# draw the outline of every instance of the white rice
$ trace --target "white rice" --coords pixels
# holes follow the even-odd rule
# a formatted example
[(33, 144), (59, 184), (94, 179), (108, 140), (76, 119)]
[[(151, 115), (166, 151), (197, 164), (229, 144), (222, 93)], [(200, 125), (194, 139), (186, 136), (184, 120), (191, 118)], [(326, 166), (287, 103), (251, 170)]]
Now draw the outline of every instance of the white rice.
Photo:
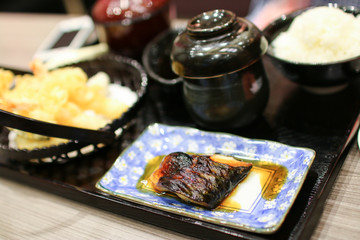
[(355, 57), (360, 55), (360, 16), (356, 17), (337, 8), (322, 6), (308, 10), (296, 17), (287, 31), (280, 34), (272, 43), (274, 50), (274, 55), (285, 60), (302, 63), (326, 63), (339, 61), (350, 58)]

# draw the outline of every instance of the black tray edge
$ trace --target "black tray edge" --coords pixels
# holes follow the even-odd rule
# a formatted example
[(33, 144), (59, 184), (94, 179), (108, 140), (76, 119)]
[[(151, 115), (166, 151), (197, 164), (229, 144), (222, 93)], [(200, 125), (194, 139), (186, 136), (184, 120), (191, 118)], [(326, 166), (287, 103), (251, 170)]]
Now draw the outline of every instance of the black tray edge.
[[(85, 191), (72, 186), (48, 181), (40, 178), (22, 174), (16, 171), (12, 171), (0, 165), (0, 173), (1, 177), (5, 178), (18, 183), (73, 201), (100, 209), (108, 212), (117, 214), (127, 218), (133, 219), (138, 221), (153, 225), (182, 234), (199, 238), (214, 239), (220, 239), (226, 237), (226, 239), (256, 239), (260, 240), (265, 239), (259, 235), (259, 237), (254, 238), (253, 233), (244, 232), (243, 234), (229, 235), (216, 230), (220, 226), (184, 217), (175, 216), (174, 214), (169, 213), (153, 208), (133, 203), (128, 201), (97, 193)], [(203, 233), (204, 227), (207, 228), (207, 233), (205, 237)]]
[[(222, 231), (218, 231), (220, 226), (191, 219), (185, 217), (181, 218), (172, 214), (158, 210), (154, 208), (144, 206), (106, 195), (102, 195), (101, 193), (85, 191), (70, 185), (52, 182), (44, 179), (28, 175), (9, 169), (6, 166), (0, 165), (0, 176), (13, 181), (22, 184), (74, 201), (106, 211), (120, 215), (124, 217), (132, 219), (163, 228), (182, 234), (199, 238), (214, 239), (219, 239), (226, 236), (226, 239), (267, 239), (265, 235), (258, 234), (250, 232), (241, 232), (238, 234), (232, 234), (230, 230), (227, 235)], [(346, 144), (344, 144), (343, 149), (332, 169), (332, 173), (329, 177), (324, 185), (321, 194), (314, 204), (308, 210), (306, 223), (300, 225), (302, 229), (295, 230), (296, 235), (291, 235), (289, 239), (310, 239), (319, 221), (319, 217), (312, 216), (321, 216), (327, 198), (347, 156), (355, 138), (354, 138)], [(205, 237), (202, 233), (204, 227), (208, 230)]]
[[(348, 145), (344, 147), (332, 169), (331, 170), (332, 172), (328, 178), (327, 177), (326, 183), (322, 189), (319, 197), (317, 198), (316, 203), (311, 206), (311, 209), (308, 210), (309, 214), (307, 216), (307, 222), (296, 232), (298, 233), (296, 236), (292, 236), (292, 239), (310, 239), (316, 228), (317, 227), (324, 209), (325, 203), (330, 193), (335, 182), (349, 152), (354, 141), (356, 140), (352, 139)], [(318, 217), (312, 217), (314, 216), (320, 216)], [(307, 231), (304, 231), (305, 227)]]

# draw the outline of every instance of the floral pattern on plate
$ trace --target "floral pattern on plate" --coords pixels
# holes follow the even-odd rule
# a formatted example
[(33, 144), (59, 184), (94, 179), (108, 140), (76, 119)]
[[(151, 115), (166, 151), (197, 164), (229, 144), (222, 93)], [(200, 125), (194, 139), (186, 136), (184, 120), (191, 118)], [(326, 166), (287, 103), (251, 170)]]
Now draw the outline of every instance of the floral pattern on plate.
[[(304, 182), (315, 156), (315, 151), (309, 149), (289, 146), (273, 141), (250, 139), (223, 133), (202, 131), (194, 128), (171, 126), (156, 123), (149, 126), (144, 131), (126, 150), (122, 152), (108, 172), (96, 184), (97, 188), (111, 195), (148, 206), (200, 220), (248, 231), (260, 233), (273, 233), (280, 227), (283, 222)], [(174, 197), (164, 196), (146, 191), (139, 187), (149, 161), (158, 156), (162, 156), (176, 151), (187, 152), (204, 153), (208, 154), (219, 153), (229, 155), (254, 162), (259, 161), (281, 166), (287, 170), (282, 184), (276, 184), (276, 171), (259, 166), (252, 169), (246, 179), (238, 185), (234, 191), (224, 201), (219, 208), (211, 210), (185, 203)], [(264, 198), (265, 190), (270, 188), (277, 194), (272, 198)]]

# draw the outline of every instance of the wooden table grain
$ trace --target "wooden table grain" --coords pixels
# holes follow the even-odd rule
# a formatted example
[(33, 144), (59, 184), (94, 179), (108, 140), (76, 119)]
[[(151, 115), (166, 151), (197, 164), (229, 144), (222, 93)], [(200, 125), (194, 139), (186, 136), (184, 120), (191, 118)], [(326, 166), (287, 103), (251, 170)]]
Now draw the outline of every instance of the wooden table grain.
[[(20, 239), (131, 239), (171, 239), (176, 240), (193, 238), (180, 234), (94, 208), (90, 206), (76, 202), (27, 186), (11, 181), (0, 176), (0, 239), (7, 239), (11, 240)], [(350, 150), (327, 200), (324, 206), (324, 210), (318, 225), (313, 234), (312, 239), (357, 239), (360, 233), (360, 152), (355, 140), (349, 144)], [(32, 14), (0, 13), (0, 65), (19, 69), (28, 70), (28, 65), (41, 42), (60, 20), (71, 17), (71, 15), (36, 15)]]

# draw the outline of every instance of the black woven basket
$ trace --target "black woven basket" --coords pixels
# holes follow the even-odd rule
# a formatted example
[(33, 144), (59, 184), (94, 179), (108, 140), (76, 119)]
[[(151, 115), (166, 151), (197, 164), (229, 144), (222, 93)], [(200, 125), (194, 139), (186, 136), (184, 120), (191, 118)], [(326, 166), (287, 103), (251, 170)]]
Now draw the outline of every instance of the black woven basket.
[[(0, 154), (9, 159), (29, 163), (43, 164), (48, 163), (63, 163), (75, 158), (91, 153), (115, 141), (121, 134), (124, 129), (131, 121), (146, 91), (148, 80), (146, 73), (140, 63), (132, 59), (114, 54), (106, 54), (94, 59), (73, 64), (70, 66), (77, 66), (83, 69), (87, 74), (90, 77), (101, 71), (105, 72), (110, 76), (111, 82), (125, 86), (136, 92), (138, 98), (135, 104), (126, 111), (120, 118), (116, 119), (102, 129), (96, 130), (91, 130), (64, 126), (31, 119), (0, 110), (0, 122), (2, 125), (0, 135)], [(8, 127), (43, 135), (63, 138), (71, 140), (69, 142), (49, 147), (30, 150), (21, 150), (13, 148), (9, 146)], [(25, 74), (25, 72), (14, 70), (15, 74)]]

